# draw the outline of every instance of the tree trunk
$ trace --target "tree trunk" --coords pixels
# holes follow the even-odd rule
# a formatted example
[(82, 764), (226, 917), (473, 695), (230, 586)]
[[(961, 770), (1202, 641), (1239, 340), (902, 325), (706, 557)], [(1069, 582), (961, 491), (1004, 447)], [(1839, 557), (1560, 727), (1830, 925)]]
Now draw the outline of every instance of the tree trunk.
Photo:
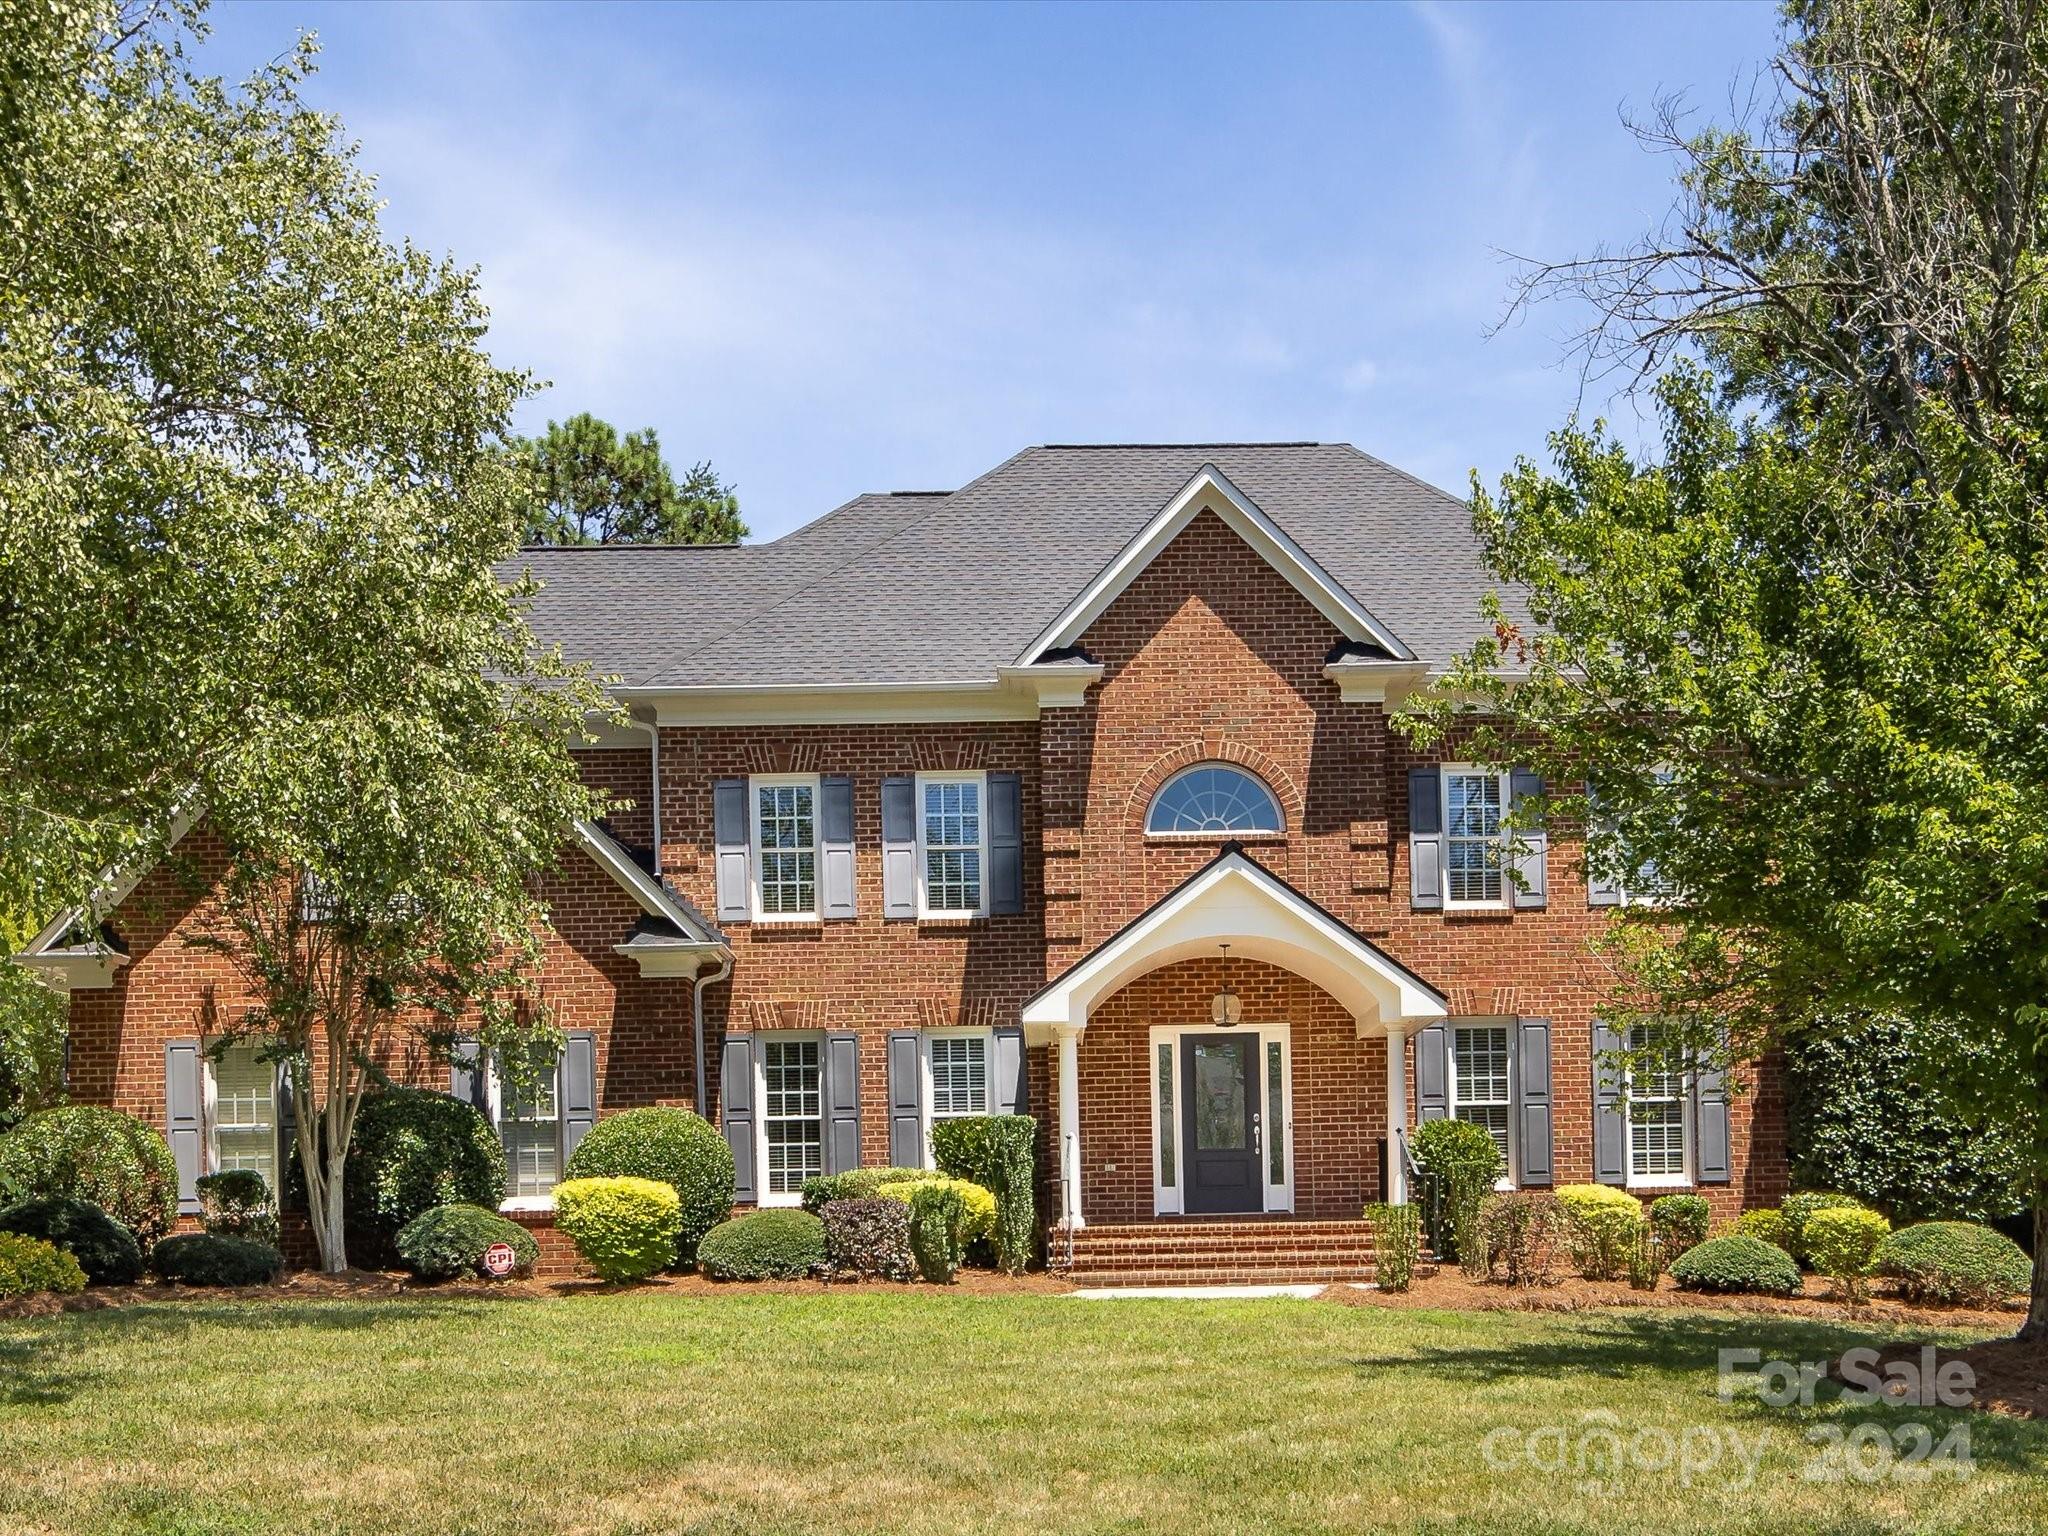
[(2026, 1340), (2048, 1339), (2048, 1178), (2037, 1182), (2034, 1203), (2034, 1263), (2028, 1315), (2017, 1337)]
[(297, 1086), (298, 1072), (294, 1073), (300, 1163), (305, 1179), (309, 1222), (324, 1273), (338, 1273), (348, 1267), (344, 1232), (343, 1172), (346, 1146), (335, 1147), (336, 1138), (327, 1123), (328, 1108), (315, 1113), (309, 1084), (303, 1092)]

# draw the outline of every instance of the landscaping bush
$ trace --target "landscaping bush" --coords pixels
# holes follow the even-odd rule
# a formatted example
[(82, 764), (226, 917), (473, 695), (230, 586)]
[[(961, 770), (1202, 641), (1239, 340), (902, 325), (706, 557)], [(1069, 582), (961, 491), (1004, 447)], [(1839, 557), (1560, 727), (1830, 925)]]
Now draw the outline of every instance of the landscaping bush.
[(0, 1198), (67, 1197), (89, 1201), (132, 1232), (144, 1250), (175, 1224), (178, 1202), (178, 1170), (164, 1136), (152, 1126), (120, 1111), (92, 1106), (64, 1106), (32, 1113), (0, 1138)]
[(530, 1273), (538, 1258), (538, 1243), (525, 1228), (482, 1206), (456, 1203), (435, 1207), (415, 1218), (400, 1231), (395, 1242), (399, 1258), (406, 1269), (423, 1280), (443, 1280), (466, 1274), (495, 1280), (483, 1267), (484, 1253), (500, 1241), (511, 1246), (517, 1255), (516, 1276)]
[(1707, 1238), (1711, 1219), (1711, 1205), (1705, 1196), (1688, 1193), (1664, 1195), (1652, 1201), (1648, 1209), (1650, 1229), (1662, 1246), (1663, 1257), (1666, 1264)]
[(802, 1208), (814, 1215), (820, 1214), (827, 1204), (841, 1200), (874, 1198), (885, 1184), (926, 1182), (936, 1176), (934, 1170), (920, 1167), (855, 1168), (838, 1174), (815, 1176), (804, 1181), (800, 1197)]
[(674, 1187), (662, 1181), (627, 1176), (571, 1179), (555, 1186), (556, 1224), (568, 1236), (584, 1260), (606, 1281), (638, 1280), (672, 1265), (683, 1220), (680, 1200)]
[(1786, 1250), (1803, 1266), (1811, 1266), (1805, 1236), (1806, 1225), (1812, 1216), (1822, 1210), (1845, 1209), (1863, 1209), (1862, 1202), (1849, 1195), (1829, 1192), (1803, 1192), (1788, 1196), (1781, 1207), (1788, 1228)]
[(500, 1138), (479, 1109), (449, 1095), (413, 1089), (390, 1089), (367, 1097), (359, 1110), (344, 1172), (344, 1217), (351, 1260), (366, 1267), (390, 1266), (396, 1259), (395, 1238), (401, 1229), (424, 1211), (455, 1202), (496, 1207), (506, 1187), (506, 1166)]
[(984, 1187), (968, 1181), (927, 1172), (918, 1180), (897, 1180), (879, 1186), (875, 1192), (877, 1197), (913, 1203), (919, 1191), (930, 1188), (949, 1189), (959, 1195), (963, 1208), (962, 1253), (968, 1245), (990, 1238), (996, 1225), (997, 1207), (993, 1193)]
[(1574, 1263), (1582, 1277), (1595, 1280), (1612, 1280), (1621, 1276), (1646, 1221), (1642, 1203), (1624, 1189), (1600, 1183), (1561, 1186), (1555, 1194), (1567, 1220), (1567, 1238)]
[(713, 1227), (698, 1245), (698, 1262), (713, 1279), (733, 1281), (800, 1278), (822, 1269), (827, 1259), (825, 1222), (801, 1209), (760, 1210), (728, 1220)]
[(1552, 1281), (1555, 1255), (1569, 1228), (1563, 1209), (1552, 1195), (1503, 1192), (1490, 1196), (1482, 1204), (1478, 1219), (1478, 1235), (1486, 1253), (1487, 1278), (1500, 1277), (1519, 1288), (1548, 1284)]
[(196, 1181), (196, 1191), (201, 1207), (201, 1222), (206, 1231), (217, 1235), (241, 1237), (276, 1247), (279, 1239), (279, 1221), (263, 1176), (252, 1170), (234, 1170), (203, 1176)]
[(1626, 1274), (1630, 1288), (1640, 1291), (1654, 1291), (1667, 1263), (1665, 1241), (1648, 1223), (1639, 1226), (1626, 1258)]
[(56, 1245), (39, 1238), (12, 1232), (0, 1232), (0, 1299), (47, 1293), (74, 1294), (86, 1288), (87, 1277), (76, 1258)]
[(682, 1210), (682, 1229), (677, 1240), (674, 1264), (685, 1268), (694, 1263), (701, 1236), (731, 1215), (735, 1189), (735, 1164), (725, 1137), (700, 1116), (680, 1108), (648, 1107), (602, 1118), (586, 1133), (566, 1164), (565, 1176), (571, 1179), (624, 1176), (650, 1178), (674, 1187)]
[(1989, 1307), (2031, 1289), (2034, 1269), (2023, 1249), (2008, 1236), (1987, 1227), (1967, 1222), (1932, 1222), (1907, 1227), (1892, 1233), (1879, 1244), (1875, 1257), (1876, 1271), (1894, 1281), (1900, 1294), (1911, 1300)]
[(1834, 1281), (1839, 1290), (1851, 1300), (1863, 1299), (1865, 1279), (1871, 1273), (1877, 1248), (1891, 1231), (1889, 1220), (1879, 1213), (1861, 1208), (1838, 1208), (1816, 1211), (1805, 1223), (1805, 1243), (1812, 1268)]
[(909, 1207), (899, 1200), (880, 1198), (832, 1201), (823, 1208), (822, 1217), (827, 1266), (832, 1273), (907, 1282), (915, 1271), (909, 1231)]
[(131, 1284), (140, 1278), (143, 1266), (142, 1253), (133, 1233), (89, 1201), (68, 1197), (48, 1197), (17, 1202), (0, 1209), (0, 1232), (42, 1239), (74, 1256), (90, 1284)]
[(1789, 1255), (1791, 1251), (1791, 1229), (1782, 1211), (1776, 1208), (1758, 1208), (1739, 1213), (1733, 1229), (1736, 1233), (1757, 1238), (1783, 1250)]
[(926, 1281), (937, 1284), (952, 1284), (965, 1249), (968, 1213), (963, 1191), (976, 1187), (960, 1180), (948, 1179), (912, 1186), (886, 1186), (890, 1189), (911, 1188), (909, 1230), (912, 1252), (918, 1271)]
[(1404, 1292), (1410, 1289), (1420, 1254), (1422, 1233), (1419, 1210), (1413, 1205), (1398, 1205), (1376, 1202), (1364, 1207), (1363, 1218), (1373, 1228), (1375, 1279), (1378, 1289), (1389, 1292)]
[(1719, 1293), (1761, 1293), (1788, 1296), (1798, 1292), (1801, 1284), (1798, 1267), (1784, 1250), (1754, 1237), (1732, 1233), (1697, 1245), (1671, 1265), (1671, 1274), (1681, 1289)]
[(990, 1237), (998, 1268), (1013, 1275), (1026, 1269), (1037, 1247), (1035, 1202), (1037, 1121), (1029, 1115), (965, 1116), (935, 1123), (932, 1129), (934, 1159), (939, 1171), (990, 1190), (996, 1202), (996, 1216)]
[(1483, 1250), (1477, 1231), (1479, 1207), (1504, 1171), (1499, 1149), (1490, 1132), (1475, 1123), (1448, 1118), (1423, 1122), (1413, 1133), (1411, 1144), (1417, 1163), (1437, 1180), (1442, 1194), (1442, 1230), (1430, 1234), (1441, 1256), (1455, 1260), (1472, 1272), (1484, 1268)]
[(275, 1247), (239, 1238), (205, 1234), (183, 1234), (164, 1239), (151, 1250), (150, 1265), (162, 1280), (197, 1286), (250, 1286), (274, 1283), (283, 1273), (284, 1257)]

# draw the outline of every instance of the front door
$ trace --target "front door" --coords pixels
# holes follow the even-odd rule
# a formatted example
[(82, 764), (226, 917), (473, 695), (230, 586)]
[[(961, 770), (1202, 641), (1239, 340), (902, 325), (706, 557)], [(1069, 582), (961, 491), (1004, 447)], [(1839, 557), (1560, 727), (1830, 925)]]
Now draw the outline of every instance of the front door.
[(1257, 1086), (1255, 1036), (1192, 1032), (1182, 1037), (1183, 1139), (1186, 1167), (1184, 1210), (1188, 1213), (1258, 1212), (1264, 1210)]

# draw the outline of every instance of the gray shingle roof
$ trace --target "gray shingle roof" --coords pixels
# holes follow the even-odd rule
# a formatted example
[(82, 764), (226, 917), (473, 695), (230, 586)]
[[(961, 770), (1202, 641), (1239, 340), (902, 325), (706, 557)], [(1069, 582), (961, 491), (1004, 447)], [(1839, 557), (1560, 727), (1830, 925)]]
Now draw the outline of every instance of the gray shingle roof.
[(1466, 504), (1342, 443), (1034, 446), (952, 493), (864, 495), (771, 544), (721, 547), (588, 547), (526, 550), (508, 570), (526, 566), (545, 584), (530, 617), (540, 638), (632, 686), (771, 685), (789, 683), (881, 684), (989, 679), (1011, 662), (1205, 465), (1214, 465), (1425, 662), (1440, 665), (1482, 633), (1479, 598), (1497, 585), (1483, 571)]

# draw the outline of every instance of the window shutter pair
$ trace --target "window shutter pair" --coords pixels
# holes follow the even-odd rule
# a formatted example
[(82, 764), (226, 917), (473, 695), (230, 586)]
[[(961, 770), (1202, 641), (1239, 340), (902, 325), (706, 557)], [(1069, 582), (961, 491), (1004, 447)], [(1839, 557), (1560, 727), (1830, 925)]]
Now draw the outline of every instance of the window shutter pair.
[[(1510, 1135), (1522, 1186), (1549, 1186), (1554, 1180), (1554, 1129), (1552, 1104), (1549, 1020), (1524, 1018), (1514, 1022), (1515, 1075)], [(1451, 1026), (1434, 1023), (1415, 1033), (1415, 1073), (1418, 1122), (1448, 1118), (1451, 1113), (1449, 1074)]]
[[(1598, 1182), (1620, 1185), (1627, 1183), (1629, 1167), (1628, 1128), (1616, 1058), (1624, 1046), (1620, 1033), (1601, 1020), (1593, 1021), (1593, 1062), (1595, 1109), (1595, 1177)], [(1692, 1073), (1690, 1104), (1694, 1132), (1693, 1153), (1695, 1177), (1700, 1184), (1725, 1184), (1731, 1182), (1732, 1168), (1729, 1099), (1724, 1071), (1701, 1066)]]
[[(817, 813), (818, 845), (818, 895), (820, 917), (829, 920), (850, 919), (856, 915), (856, 872), (854, 856), (854, 815), (852, 779), (845, 775), (823, 775), (819, 779)], [(716, 780), (713, 793), (715, 888), (717, 914), (720, 921), (747, 921), (752, 915), (751, 831), (748, 781), (742, 777)]]
[[(1013, 772), (994, 772), (987, 774), (987, 804), (985, 808), (987, 907), (991, 916), (1018, 915), (1024, 911), (1021, 776)], [(883, 896), (883, 916), (888, 920), (915, 919), (918, 912), (917, 825), (916, 787), (914, 775), (885, 776), (881, 785)]]
[[(892, 1032), (888, 1038), (887, 1072), (890, 1113), (890, 1157), (892, 1166), (908, 1167), (922, 1166), (925, 1160), (924, 1127), (925, 1106), (921, 1032), (912, 1030)], [(1024, 1114), (1029, 1110), (1028, 1065), (1022, 1028), (1012, 1026), (993, 1030), (988, 1064), (991, 1114)]]
[[(762, 1190), (757, 1161), (757, 1074), (759, 1043), (751, 1034), (728, 1034), (722, 1050), (719, 1094), (721, 1127), (735, 1162), (735, 1202), (758, 1203)], [(821, 1056), (821, 1101), (824, 1107), (824, 1170), (828, 1175), (860, 1167), (861, 1127), (858, 1036), (850, 1033), (827, 1034)]]
[[(1435, 765), (1410, 769), (1408, 801), (1410, 826), (1411, 908), (1415, 910), (1442, 910), (1444, 906), (1444, 815), (1441, 770)], [(1513, 859), (1512, 904), (1517, 909), (1543, 909), (1547, 904), (1547, 831), (1539, 827), (1517, 834), (1521, 849)], [(1528, 769), (1516, 768), (1509, 774), (1511, 807), (1543, 794), (1544, 780)]]

